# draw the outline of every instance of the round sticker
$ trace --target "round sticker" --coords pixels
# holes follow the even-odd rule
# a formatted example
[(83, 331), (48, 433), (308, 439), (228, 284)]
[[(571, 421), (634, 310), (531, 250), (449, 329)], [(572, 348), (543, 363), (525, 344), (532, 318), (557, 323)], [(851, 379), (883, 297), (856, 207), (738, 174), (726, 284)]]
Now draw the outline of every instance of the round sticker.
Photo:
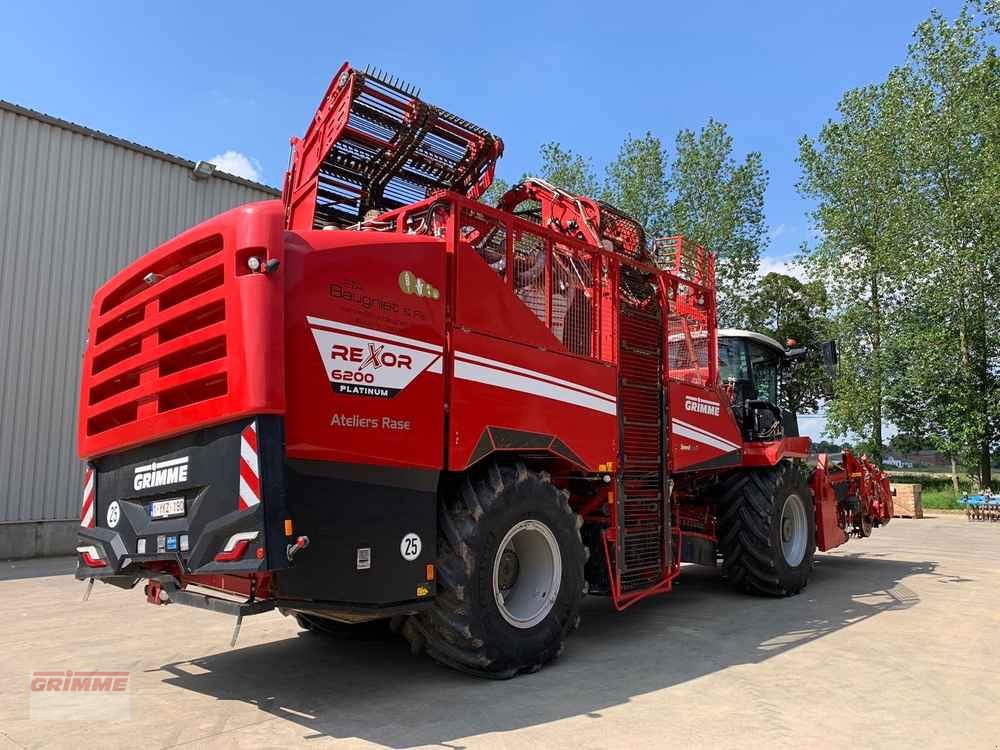
[(419, 556), (422, 548), (421, 538), (415, 533), (412, 532), (405, 535), (402, 539), (400, 546), (400, 551), (403, 558), (408, 561), (413, 561)]
[(401, 290), (406, 294), (412, 294), (416, 285), (416, 278), (409, 270), (403, 270), (398, 277), (398, 282)]
[(120, 509), (118, 501), (113, 501), (109, 506), (107, 512), (107, 525), (111, 528), (115, 528), (119, 522), (120, 518)]

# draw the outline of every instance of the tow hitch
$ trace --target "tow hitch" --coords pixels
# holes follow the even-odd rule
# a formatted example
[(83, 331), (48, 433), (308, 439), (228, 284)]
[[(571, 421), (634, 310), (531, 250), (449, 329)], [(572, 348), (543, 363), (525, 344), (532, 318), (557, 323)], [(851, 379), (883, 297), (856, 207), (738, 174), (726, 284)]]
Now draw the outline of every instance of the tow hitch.
[(160, 605), (164, 605), (170, 602), (170, 596), (159, 580), (152, 579), (146, 585), (144, 589), (147, 602), (151, 604)]
[(253, 583), (248, 599), (242, 602), (213, 595), (209, 593), (188, 590), (179, 586), (176, 579), (160, 577), (149, 579), (144, 589), (147, 602), (158, 605), (175, 603), (236, 616), (236, 622), (230, 644), (233, 648), (236, 644), (244, 616), (259, 614), (273, 610), (276, 606), (274, 598), (257, 599), (255, 595), (255, 587)]

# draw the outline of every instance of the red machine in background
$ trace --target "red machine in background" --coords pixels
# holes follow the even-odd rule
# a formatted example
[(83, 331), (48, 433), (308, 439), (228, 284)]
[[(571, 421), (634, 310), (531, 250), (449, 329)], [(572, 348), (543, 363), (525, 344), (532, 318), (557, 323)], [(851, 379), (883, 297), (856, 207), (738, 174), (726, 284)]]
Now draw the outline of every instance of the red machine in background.
[(684, 561), (717, 566), (738, 589), (776, 596), (794, 595), (807, 584), (815, 549), (828, 550), (889, 520), (892, 508), (886, 478), (871, 463), (844, 453), (838, 467), (823, 455), (814, 470), (806, 466), (810, 440), (799, 436), (795, 416), (781, 407), (781, 374), (796, 355), (762, 334), (717, 329), (714, 257), (678, 236), (647, 243), (642, 225), (613, 207), (530, 178), (489, 207), (477, 200), (489, 186), (503, 142), (483, 129), (421, 101), (411, 87), (346, 65), (337, 73), (303, 139), (296, 139), (282, 200), (236, 208), (183, 233), (116, 275), (95, 294), (82, 376), (79, 442), (86, 469), (78, 575), (128, 588), (143, 580), (151, 603), (185, 603), (243, 616), (278, 607), (315, 631), (391, 625), (438, 661), (477, 674), (501, 678), (538, 668), (557, 654), (574, 627), (584, 592), (608, 595), (619, 610), (670, 588)]

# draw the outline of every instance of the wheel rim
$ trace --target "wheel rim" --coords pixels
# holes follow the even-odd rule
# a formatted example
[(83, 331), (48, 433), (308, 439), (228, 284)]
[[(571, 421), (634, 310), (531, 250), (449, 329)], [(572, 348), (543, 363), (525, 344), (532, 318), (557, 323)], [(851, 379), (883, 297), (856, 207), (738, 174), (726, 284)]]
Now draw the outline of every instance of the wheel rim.
[(798, 566), (804, 558), (808, 536), (805, 507), (803, 502), (799, 496), (794, 494), (787, 497), (783, 505), (780, 522), (780, 529), (782, 553), (787, 564), (792, 567)]
[(514, 627), (529, 628), (539, 623), (549, 614), (557, 598), (561, 581), (561, 556), (558, 544), (551, 530), (545, 524), (535, 520), (525, 520), (518, 523), (509, 530), (498, 547), (493, 567), (493, 590), (498, 609), (505, 620)]

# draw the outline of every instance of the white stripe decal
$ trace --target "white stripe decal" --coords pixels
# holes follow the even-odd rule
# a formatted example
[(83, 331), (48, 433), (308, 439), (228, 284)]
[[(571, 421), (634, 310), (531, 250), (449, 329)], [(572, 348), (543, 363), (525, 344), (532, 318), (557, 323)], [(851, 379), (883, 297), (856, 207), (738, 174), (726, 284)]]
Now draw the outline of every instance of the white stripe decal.
[(92, 502), (90, 506), (81, 522), (81, 526), (86, 528), (90, 528), (94, 518), (95, 508), (96, 502)]
[(715, 435), (706, 432), (678, 420), (674, 419), (672, 422), (672, 430), (674, 434), (688, 438), (709, 446), (725, 451), (739, 450), (740, 446)]
[(442, 358), (438, 357), (424, 371), (439, 374), (443, 373), (443, 367)]
[(248, 466), (252, 471), (254, 475), (259, 477), (259, 472), (258, 457), (246, 440), (246, 439), (241, 436), (241, 456)]
[(84, 489), (83, 496), (84, 504), (93, 489), (94, 485), (94, 481), (96, 472), (90, 471), (86, 485)]
[(91, 558), (95, 560), (99, 560), (103, 559), (95, 546), (89, 545), (85, 546), (78, 546), (76, 549), (78, 553), (87, 555)]
[(241, 475), (239, 480), (240, 492), (240, 496), (244, 503), (249, 507), (258, 504), (260, 501), (253, 489), (249, 487), (244, 478)]
[(690, 423), (685, 422), (679, 419), (674, 418), (672, 421), (677, 424), (690, 430), (701, 434), (704, 436), (726, 444), (733, 449), (740, 449), (742, 446), (718, 435), (712, 433), (705, 429)]
[(444, 351), (442, 346), (421, 340), (417, 340), (378, 330), (327, 320), (312, 316), (307, 316), (307, 321), (312, 325), (331, 329), (344, 331), (403, 344), (430, 351), (439, 352)]
[(477, 382), (522, 393), (526, 393), (578, 406), (614, 416), (617, 412), (615, 402), (599, 398), (547, 382), (456, 359), (454, 366), (455, 378)]
[(190, 458), (184, 457), (163, 461), (157, 461), (150, 464), (134, 468), (134, 473), (139, 473), (172, 467), (175, 466), (187, 464)]
[(563, 380), (554, 376), (513, 365), (505, 362), (490, 359), (465, 352), (455, 352), (456, 358), (465, 360), (503, 369), (567, 387), (601, 398), (608, 400), (613, 403), (617, 400), (614, 396), (574, 382)]

